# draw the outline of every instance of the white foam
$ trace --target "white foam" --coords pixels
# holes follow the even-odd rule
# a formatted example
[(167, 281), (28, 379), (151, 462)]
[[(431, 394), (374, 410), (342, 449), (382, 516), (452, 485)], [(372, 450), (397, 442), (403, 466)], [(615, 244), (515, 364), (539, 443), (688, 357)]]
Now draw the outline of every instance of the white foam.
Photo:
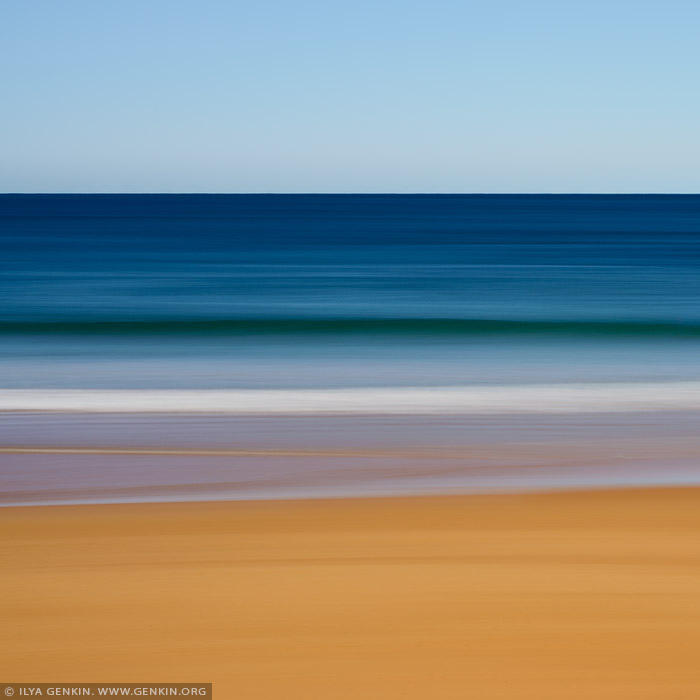
[(574, 413), (627, 412), (700, 409), (700, 381), (679, 382), (514, 385), (455, 387), (409, 387), (277, 390), (242, 389), (210, 390), (114, 390), (0, 389), (0, 411), (38, 411), (104, 413), (122, 412), (135, 413), (316, 414), (330, 413), (351, 414), (451, 414)]

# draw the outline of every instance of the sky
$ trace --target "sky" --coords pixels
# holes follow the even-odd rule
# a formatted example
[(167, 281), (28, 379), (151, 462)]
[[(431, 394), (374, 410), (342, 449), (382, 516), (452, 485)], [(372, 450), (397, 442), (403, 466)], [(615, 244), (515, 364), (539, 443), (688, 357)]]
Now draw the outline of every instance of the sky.
[(699, 192), (700, 186), (700, 93), (698, 89), (700, 2), (686, 0), (246, 0), (5, 0), (0, 11), (0, 61), (4, 99), (0, 115), (0, 192)]

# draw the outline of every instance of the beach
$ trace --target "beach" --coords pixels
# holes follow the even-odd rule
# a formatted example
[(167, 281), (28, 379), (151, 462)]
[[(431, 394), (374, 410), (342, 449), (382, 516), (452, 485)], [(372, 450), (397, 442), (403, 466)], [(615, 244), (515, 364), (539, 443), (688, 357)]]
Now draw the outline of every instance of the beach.
[(695, 488), (653, 488), (496, 495), (389, 498), (123, 504), (1, 508), (3, 578), (0, 590), (3, 676), (8, 680), (30, 682), (212, 682), (215, 697), (257, 699), (539, 698), (684, 699), (694, 697), (700, 684), (697, 650), (700, 639), (699, 555), (700, 490)]

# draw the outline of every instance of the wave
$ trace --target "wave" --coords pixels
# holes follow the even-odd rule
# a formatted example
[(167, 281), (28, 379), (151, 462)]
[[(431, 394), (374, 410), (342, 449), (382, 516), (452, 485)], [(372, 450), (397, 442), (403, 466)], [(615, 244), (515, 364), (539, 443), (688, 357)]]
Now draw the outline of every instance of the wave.
[(99, 413), (215, 413), (238, 414), (453, 414), (566, 413), (595, 413), (682, 410), (700, 410), (700, 381), (679, 382), (558, 384), (459, 387), (413, 387), (279, 390), (50, 390), (42, 389), (20, 390), (0, 390), (0, 411), (39, 411)]
[(232, 336), (267, 335), (361, 335), (384, 336), (421, 335), (482, 336), (502, 335), (535, 336), (544, 335), (632, 337), (700, 337), (700, 322), (577, 320), (505, 320), (426, 318), (250, 318), (246, 319), (167, 319), (48, 321), (0, 321), (0, 335), (81, 335), (188, 336), (209, 335)]

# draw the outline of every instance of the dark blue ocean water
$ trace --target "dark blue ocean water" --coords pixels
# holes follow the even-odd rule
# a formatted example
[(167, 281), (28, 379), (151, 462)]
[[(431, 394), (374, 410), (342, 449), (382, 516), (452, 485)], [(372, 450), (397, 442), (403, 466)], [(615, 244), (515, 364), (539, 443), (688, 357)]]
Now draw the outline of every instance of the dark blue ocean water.
[(509, 320), (579, 320), (700, 322), (700, 239), (700, 196), (437, 195), (8, 195), (0, 197), (4, 275), (2, 321), (116, 321), (269, 318), (435, 318)]
[(2, 268), (0, 323), (5, 386), (180, 387), (442, 385), (503, 382), (695, 378), (700, 319), (700, 195), (6, 195), (0, 197)]

